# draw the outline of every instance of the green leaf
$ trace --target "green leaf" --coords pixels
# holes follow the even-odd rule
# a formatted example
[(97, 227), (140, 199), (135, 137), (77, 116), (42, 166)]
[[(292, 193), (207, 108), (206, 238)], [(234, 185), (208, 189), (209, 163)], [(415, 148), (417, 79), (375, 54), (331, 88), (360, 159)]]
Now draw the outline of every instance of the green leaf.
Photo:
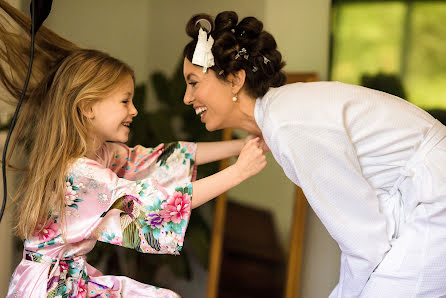
[(76, 204), (72, 204), (67, 207), (69, 207), (76, 208), (74, 209), (78, 210), (78, 205)]
[(183, 235), (182, 228), (183, 227), (181, 223), (168, 222), (165, 226), (165, 230), (166, 232), (171, 231), (179, 235)]
[(143, 234), (150, 232), (152, 229), (149, 225), (145, 224), (144, 226), (143, 224), (142, 233), (145, 233)]
[(160, 235), (161, 230), (158, 228), (157, 228), (152, 231), (153, 235), (155, 238), (156, 239), (158, 240)]
[(54, 238), (46, 242), (46, 245), (49, 246), (50, 246), (55, 244), (55, 242)]
[(162, 201), (157, 197), (154, 202), (151, 206), (147, 206), (145, 209), (149, 211), (154, 211), (163, 209), (161, 207), (162, 202), (165, 202), (163, 201)]

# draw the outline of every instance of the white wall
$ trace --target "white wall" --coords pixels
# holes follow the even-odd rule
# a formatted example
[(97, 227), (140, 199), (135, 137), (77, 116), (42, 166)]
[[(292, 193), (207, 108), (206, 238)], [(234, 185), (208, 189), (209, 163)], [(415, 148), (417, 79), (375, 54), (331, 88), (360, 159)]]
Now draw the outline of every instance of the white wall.
[[(79, 0), (75, 1), (54, 1), (51, 14), (45, 24), (56, 32), (81, 45), (102, 50), (125, 61), (134, 68), (138, 82), (146, 82), (150, 74), (158, 70), (171, 74), (180, 59), (183, 47), (189, 39), (184, 32), (185, 24), (192, 14), (204, 12), (214, 15), (221, 10), (236, 10), (241, 17), (252, 15), (264, 20), (264, 28), (274, 34), (287, 65), (285, 71), (316, 71), (322, 79), (326, 79), (328, 70), (328, 49), (330, 0), (229, 0), (225, 1), (209, 0), (184, 1), (178, 0), (121, 1), (117, 0)], [(230, 192), (230, 197), (272, 210), (278, 227), (280, 240), (286, 250), (293, 205), (292, 199), (294, 186), (285, 176), (270, 155), (269, 163), (265, 171)], [(307, 222), (305, 251), (304, 260), (302, 297), (326, 297), (334, 286), (338, 277), (339, 249), (310, 209)], [(1, 276), (0, 297), (4, 288), (5, 277)], [(153, 106), (157, 105), (152, 96), (148, 101)], [(0, 256), (9, 253), (0, 247)], [(1, 261), (9, 259), (5, 256)]]
[(327, 0), (271, 0), (266, 2), (265, 17), (266, 28), (273, 34), (287, 63), (285, 70), (290, 71), (316, 71), (320, 76), (321, 80), (327, 79), (328, 75), (329, 41), (329, 25), (331, 1)]
[(104, 51), (128, 63), (135, 71), (137, 82), (141, 82), (147, 80), (149, 68), (148, 66), (150, 58), (148, 54), (150, 46), (149, 31), (150, 27), (149, 23), (150, 1), (133, 1), (101, 0), (87, 1), (89, 0), (80, 0), (76, 1), (53, 1), (52, 8), (50, 15), (44, 24), (61, 35), (82, 46), (94, 48)]

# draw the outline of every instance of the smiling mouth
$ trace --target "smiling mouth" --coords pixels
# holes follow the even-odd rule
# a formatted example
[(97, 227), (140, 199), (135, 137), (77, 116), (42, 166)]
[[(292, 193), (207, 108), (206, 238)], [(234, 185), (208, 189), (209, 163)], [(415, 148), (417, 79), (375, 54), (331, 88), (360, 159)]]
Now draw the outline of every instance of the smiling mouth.
[(195, 110), (196, 114), (197, 115), (201, 117), (202, 117), (205, 112), (207, 111), (207, 107), (200, 107)]
[(129, 122), (123, 122), (122, 125), (130, 129), (131, 123)]

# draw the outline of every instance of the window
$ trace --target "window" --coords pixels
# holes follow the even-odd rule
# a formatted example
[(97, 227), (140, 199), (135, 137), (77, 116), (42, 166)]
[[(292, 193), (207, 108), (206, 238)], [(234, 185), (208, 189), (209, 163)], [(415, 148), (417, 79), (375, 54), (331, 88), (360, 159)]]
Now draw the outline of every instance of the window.
[(333, 0), (333, 20), (331, 68), (331, 80), (354, 84), (364, 84), (365, 78), (384, 74), (392, 76), (402, 83), (406, 99), (415, 104), (425, 109), (446, 109), (446, 0), (429, 1), (411, 0), (399, 1)]

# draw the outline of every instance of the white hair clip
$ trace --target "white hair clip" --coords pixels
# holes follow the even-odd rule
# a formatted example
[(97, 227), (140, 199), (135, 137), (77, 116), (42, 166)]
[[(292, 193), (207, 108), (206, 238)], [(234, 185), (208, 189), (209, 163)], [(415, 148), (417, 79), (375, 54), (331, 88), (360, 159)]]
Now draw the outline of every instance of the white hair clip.
[(264, 64), (268, 64), (266, 63), (270, 62), (270, 60), (264, 56), (263, 55), (263, 60)]
[(247, 61), (249, 57), (249, 54), (248, 54), (246, 49), (244, 48), (243, 48), (239, 51), (238, 51), (235, 57), (235, 61), (236, 60), (241, 56), (243, 56)]
[(214, 42), (212, 36), (207, 37), (207, 33), (200, 27), (199, 31), (197, 44), (193, 54), (192, 63), (199, 66), (203, 66), (203, 73), (207, 72), (207, 68), (214, 66), (214, 58), (211, 50)]

